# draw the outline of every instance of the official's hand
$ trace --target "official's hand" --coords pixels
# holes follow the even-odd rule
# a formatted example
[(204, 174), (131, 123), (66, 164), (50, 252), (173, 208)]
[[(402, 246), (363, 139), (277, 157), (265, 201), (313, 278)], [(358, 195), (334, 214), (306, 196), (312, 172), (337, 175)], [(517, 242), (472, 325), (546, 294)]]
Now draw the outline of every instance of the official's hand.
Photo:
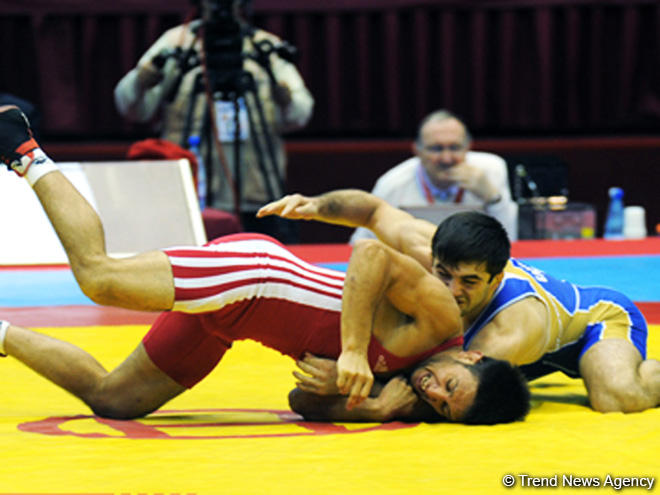
[(306, 392), (314, 393), (320, 395), (339, 395), (339, 390), (337, 387), (337, 369), (335, 360), (317, 357), (311, 354), (306, 353), (303, 359), (296, 361), (296, 365), (305, 373), (294, 371), (293, 374), (297, 379), (297, 387)]
[(465, 162), (463, 162), (447, 169), (446, 174), (447, 180), (452, 181), (464, 189), (471, 192), (486, 202), (498, 196), (499, 192), (493, 185), (484, 171), (476, 167)]
[(337, 362), (337, 386), (341, 394), (349, 395), (346, 407), (349, 410), (358, 405), (368, 397), (373, 384), (374, 378), (369, 366), (367, 358), (363, 354), (350, 351), (343, 351), (340, 356)]
[(284, 218), (310, 220), (317, 218), (318, 214), (318, 199), (308, 197), (298, 194), (292, 194), (265, 205), (257, 212), (256, 216), (260, 218), (271, 215), (276, 215)]

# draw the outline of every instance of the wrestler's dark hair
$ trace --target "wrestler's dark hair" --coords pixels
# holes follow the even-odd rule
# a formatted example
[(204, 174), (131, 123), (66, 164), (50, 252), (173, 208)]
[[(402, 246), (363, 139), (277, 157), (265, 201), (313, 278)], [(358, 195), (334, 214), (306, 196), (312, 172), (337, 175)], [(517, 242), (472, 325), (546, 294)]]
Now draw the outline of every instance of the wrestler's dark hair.
[(492, 277), (502, 272), (510, 256), (510, 242), (503, 226), (493, 217), (477, 211), (468, 211), (453, 214), (442, 222), (437, 228), (432, 240), (432, 251), (434, 259), (455, 268), (461, 263), (485, 263), (487, 271)]
[(465, 366), (477, 377), (479, 383), (474, 402), (459, 420), (460, 423), (471, 424), (490, 425), (500, 423), (507, 423), (522, 420), (530, 410), (530, 394), (526, 379), (518, 368), (505, 361), (487, 357), (483, 358), (474, 364)]

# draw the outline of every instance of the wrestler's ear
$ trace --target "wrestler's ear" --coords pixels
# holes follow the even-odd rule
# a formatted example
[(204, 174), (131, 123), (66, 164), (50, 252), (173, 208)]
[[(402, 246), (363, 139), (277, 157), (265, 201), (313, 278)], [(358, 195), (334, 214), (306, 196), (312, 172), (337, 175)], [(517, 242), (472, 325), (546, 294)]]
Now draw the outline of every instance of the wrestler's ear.
[(456, 359), (464, 364), (469, 364), (467, 365), (475, 364), (480, 361), (484, 358), (484, 354), (480, 351), (476, 350), (466, 350), (461, 352), (457, 354)]

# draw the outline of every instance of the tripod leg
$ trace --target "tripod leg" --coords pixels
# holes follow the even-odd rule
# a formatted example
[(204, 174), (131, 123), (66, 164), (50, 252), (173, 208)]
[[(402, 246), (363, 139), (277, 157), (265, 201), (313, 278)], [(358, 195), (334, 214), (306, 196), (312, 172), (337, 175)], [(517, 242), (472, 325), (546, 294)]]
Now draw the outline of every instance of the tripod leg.
[(195, 115), (197, 99), (197, 96), (204, 93), (204, 84), (202, 79), (202, 75), (200, 72), (197, 76), (193, 85), (194, 89), (189, 98), (187, 110), (180, 144), (184, 149), (188, 149), (188, 138), (192, 133), (193, 123)]
[[(269, 201), (276, 200), (284, 189), (280, 187), (278, 193), (275, 192), (269, 172), (267, 158), (270, 163), (274, 173), (274, 176), (278, 179), (277, 186), (279, 186), (279, 172), (277, 169), (277, 164), (274, 156), (266, 156), (263, 149), (260, 140), (263, 138), (256, 132), (257, 128), (252, 113), (248, 108), (248, 118), (253, 140), (253, 144), (257, 157), (258, 163), (268, 195)], [(262, 132), (267, 133), (268, 131), (264, 128), (265, 122), (260, 122)], [(254, 101), (258, 101), (256, 97)]]

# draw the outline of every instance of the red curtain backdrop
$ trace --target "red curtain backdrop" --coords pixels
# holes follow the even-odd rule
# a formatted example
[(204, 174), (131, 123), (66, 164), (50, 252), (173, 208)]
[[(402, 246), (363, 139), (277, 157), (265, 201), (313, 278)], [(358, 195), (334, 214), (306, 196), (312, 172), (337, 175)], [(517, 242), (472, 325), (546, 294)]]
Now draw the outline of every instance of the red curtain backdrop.
[[(337, 0), (255, 0), (253, 23), (281, 36), (298, 47), (301, 53), (298, 65), (317, 101), (313, 120), (300, 136), (412, 136), (421, 117), (435, 108), (447, 107), (464, 117), (476, 135), (654, 132), (660, 122), (660, 2), (633, 0), (588, 1), (584, 0), (471, 1)], [(132, 67), (147, 47), (166, 29), (184, 20), (191, 4), (184, 0), (118, 0), (106, 1), (74, 0), (0, 0), (0, 89), (34, 102), (43, 114), (43, 133), (53, 136), (74, 136), (78, 138), (131, 137), (146, 129), (125, 123), (114, 109), (112, 90), (119, 79)]]

